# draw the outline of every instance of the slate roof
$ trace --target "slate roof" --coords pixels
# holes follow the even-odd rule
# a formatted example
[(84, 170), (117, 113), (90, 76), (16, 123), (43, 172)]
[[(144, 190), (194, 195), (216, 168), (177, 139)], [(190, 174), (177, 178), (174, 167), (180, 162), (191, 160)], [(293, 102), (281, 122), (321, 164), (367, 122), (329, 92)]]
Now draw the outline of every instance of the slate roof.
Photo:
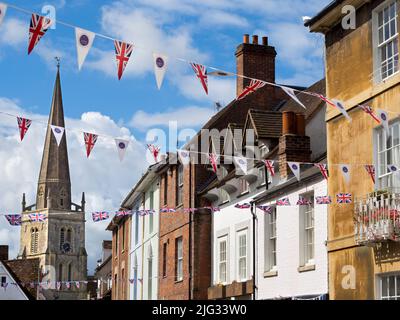
[(249, 127), (253, 128), (258, 139), (267, 138), (279, 138), (282, 133), (282, 112), (276, 112), (266, 111), (260, 110), (250, 109), (248, 113), (247, 118), (245, 124), (245, 129), (249, 128)]

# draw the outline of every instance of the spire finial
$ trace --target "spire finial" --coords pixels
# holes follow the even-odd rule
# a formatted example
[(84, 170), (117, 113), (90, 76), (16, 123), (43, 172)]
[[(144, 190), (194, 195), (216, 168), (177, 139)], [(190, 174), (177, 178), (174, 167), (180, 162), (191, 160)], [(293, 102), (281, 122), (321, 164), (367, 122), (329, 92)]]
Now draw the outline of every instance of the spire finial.
[(57, 68), (59, 69), (60, 68), (60, 64), (61, 58), (56, 56), (55, 59), (57, 63)]

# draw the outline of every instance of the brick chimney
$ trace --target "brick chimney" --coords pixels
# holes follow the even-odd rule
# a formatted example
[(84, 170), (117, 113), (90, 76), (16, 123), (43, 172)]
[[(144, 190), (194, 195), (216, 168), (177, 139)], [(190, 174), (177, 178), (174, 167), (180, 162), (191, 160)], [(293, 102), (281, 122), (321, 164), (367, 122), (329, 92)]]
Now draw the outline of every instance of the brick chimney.
[(8, 257), (9, 250), (9, 246), (7, 245), (0, 245), (0, 261), (4, 260), (8, 260), (9, 256)]
[(288, 167), (287, 162), (310, 162), (311, 153), (310, 142), (310, 137), (305, 135), (305, 116), (302, 114), (296, 114), (293, 112), (283, 112), (282, 127), (283, 125), (282, 135), (279, 140), (279, 167), (281, 178), (287, 178), (292, 173), (291, 169)]
[[(274, 47), (268, 45), (268, 37), (263, 37), (261, 42), (259, 45), (259, 38), (256, 34), (252, 36), (252, 43), (250, 43), (250, 36), (246, 33), (243, 37), (243, 43), (238, 46), (235, 54), (237, 63), (237, 73), (249, 77), (275, 83), (275, 59), (277, 54)], [(254, 107), (258, 109), (263, 108), (267, 105), (267, 100), (271, 102), (271, 94), (274, 98), (274, 88), (268, 86), (261, 89), (250, 97), (255, 103)], [(249, 85), (251, 80), (238, 77), (237, 80), (237, 96), (241, 94), (245, 87)]]

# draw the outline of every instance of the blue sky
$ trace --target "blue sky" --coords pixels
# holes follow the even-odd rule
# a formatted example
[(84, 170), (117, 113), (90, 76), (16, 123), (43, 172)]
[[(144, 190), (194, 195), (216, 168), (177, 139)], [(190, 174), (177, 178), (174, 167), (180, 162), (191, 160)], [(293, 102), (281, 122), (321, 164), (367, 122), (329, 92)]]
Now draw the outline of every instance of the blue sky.
[[(140, 0), (100, 1), (76, 0), (38, 1), (9, 0), (9, 3), (40, 13), (45, 4), (57, 7), (57, 19), (103, 34), (133, 43), (137, 46), (122, 80), (118, 82), (112, 41), (97, 38), (81, 72), (77, 68), (74, 30), (59, 24), (48, 32), (31, 55), (27, 55), (29, 15), (9, 8), (0, 30), (0, 62), (2, 79), (0, 87), (0, 110), (46, 121), (50, 106), (55, 74), (54, 56), (62, 56), (62, 85), (67, 128), (88, 130), (107, 135), (129, 137), (133, 142), (124, 163), (119, 164), (112, 141), (99, 141), (91, 160), (85, 159), (81, 135), (67, 134), (70, 151), (70, 162), (75, 201), (81, 191), (88, 192), (89, 210), (111, 210), (116, 208), (147, 166), (143, 156), (145, 134), (152, 127), (164, 128), (169, 120), (176, 120), (181, 128), (199, 128), (213, 113), (215, 100), (228, 104), (235, 94), (235, 79), (209, 79), (210, 95), (206, 96), (188, 64), (175, 60), (179, 57), (220, 68), (232, 72), (236, 71), (234, 52), (244, 33), (268, 36), (270, 44), (277, 48), (277, 79), (279, 83), (307, 86), (323, 77), (323, 36), (309, 33), (303, 25), (302, 16), (312, 16), (331, 1), (327, 0), (239, 0)], [(27, 193), (30, 199), (34, 199), (45, 128), (33, 125), (24, 144), (19, 143), (14, 119), (9, 119), (0, 115), (0, 161), (6, 164), (0, 172), (0, 178), (7, 186), (7, 190), (0, 190), (0, 212), (20, 209), (20, 198), (15, 199), (15, 194)], [(88, 222), (88, 245), (91, 270), (98, 257), (102, 239), (110, 237), (104, 230), (105, 224), (94, 225)], [(157, 89), (153, 71), (152, 51), (166, 53), (170, 58), (170, 64), (161, 92)], [(11, 238), (13, 254), (17, 252), (20, 235), (0, 221), (0, 243)], [(23, 159), (28, 151), (30, 155), (29, 160)], [(15, 172), (21, 175), (16, 183)]]

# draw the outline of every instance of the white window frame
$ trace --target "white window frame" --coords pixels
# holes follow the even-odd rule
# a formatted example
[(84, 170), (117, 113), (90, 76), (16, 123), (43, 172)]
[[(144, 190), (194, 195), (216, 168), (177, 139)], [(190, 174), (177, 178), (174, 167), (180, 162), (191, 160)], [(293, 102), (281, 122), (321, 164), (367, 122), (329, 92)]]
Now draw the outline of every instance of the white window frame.
[[(258, 176), (260, 180), (259, 185), (259, 187), (264, 186), (267, 184), (267, 178), (266, 171), (264, 166), (258, 168)], [(268, 180), (268, 184), (270, 183)], [(268, 177), (269, 179), (269, 176)]]
[[(400, 273), (391, 273), (387, 274), (382, 274), (377, 276), (376, 279), (377, 299), (382, 300), (400, 300)], [(387, 289), (385, 293), (383, 291), (383, 281), (389, 282), (391, 280), (395, 281), (394, 282), (394, 290), (393, 295), (391, 294), (390, 289), (390, 285), (387, 286)]]
[(221, 201), (221, 204), (225, 204), (230, 202), (230, 196), (228, 192), (222, 189), (219, 189), (219, 193)]
[[(264, 217), (264, 272), (273, 272), (277, 271), (277, 206), (273, 206), (270, 214), (265, 214)], [(274, 225), (274, 233), (272, 233), (272, 228)]]
[[(154, 214), (152, 213), (150, 213), (149, 218), (149, 234), (152, 234), (154, 230)], [(152, 210), (154, 209), (154, 190), (151, 190), (149, 193), (149, 209)]]
[(176, 257), (175, 266), (176, 264), (175, 271), (175, 279), (177, 282), (182, 281), (183, 281), (183, 237), (178, 237), (180, 238), (176, 238), (175, 242), (176, 248), (175, 247), (176, 253)]
[[(217, 271), (217, 275), (218, 283), (223, 284), (229, 283), (228, 282), (228, 254), (229, 250), (228, 243), (228, 237), (226, 234), (225, 236), (218, 238), (217, 245), (217, 255), (218, 260)], [(225, 242), (225, 260), (222, 260), (221, 255), (221, 244)], [(221, 267), (224, 266), (225, 270), (225, 278), (224, 280), (221, 276)]]
[[(375, 83), (380, 83), (399, 73), (399, 62), (398, 64), (399, 56), (399, 35), (397, 22), (398, 16), (398, 5), (397, 0), (390, 0), (383, 3), (373, 10), (372, 18), (373, 46), (374, 72), (374, 79)], [(389, 9), (394, 4), (395, 6), (395, 17), (386, 21), (383, 15), (383, 24), (379, 25), (379, 15), (381, 11), (384, 16), (384, 10)], [(391, 43), (395, 44), (392, 48), (392, 58), (387, 58), (389, 45)], [(389, 30), (389, 37), (385, 40), (385, 26), (388, 26)], [(386, 58), (383, 62), (382, 53), (382, 49), (386, 47)], [(393, 35), (391, 33), (392, 26), (390, 22), (395, 21), (394, 26), (395, 30)], [(388, 65), (391, 73), (386, 70), (387, 74), (383, 74), (385, 69)], [(379, 33), (382, 28), (382, 35), (383, 39), (380, 39)], [(392, 68), (390, 66), (393, 61)]]
[[(248, 264), (249, 260), (249, 241), (248, 228), (237, 231), (236, 236), (236, 248), (237, 248), (236, 252), (237, 256), (237, 278), (239, 282), (243, 282), (248, 280), (249, 274), (249, 268)], [(241, 248), (243, 248), (243, 246), (241, 246), (240, 239), (245, 236), (245, 253), (244, 255), (242, 251), (241, 253)], [(245, 274), (242, 274), (241, 265), (242, 260), (243, 261), (244, 261), (245, 270)]]
[[(300, 253), (300, 267), (309, 266), (315, 265), (315, 216), (314, 197), (314, 193), (308, 193), (300, 196), (310, 200), (311, 204), (306, 206), (299, 206), (299, 217), (300, 237), (299, 241), (300, 245), (299, 249)], [(309, 220), (309, 215), (311, 215), (311, 225), (308, 224)], [(311, 250), (309, 249), (311, 245)]]
[[(390, 147), (387, 149), (387, 143), (388, 139), (386, 131), (382, 126), (374, 130), (374, 155), (376, 166), (376, 190), (381, 190), (390, 189), (398, 193), (400, 189), (400, 176), (389, 171), (387, 167), (389, 165), (400, 163), (400, 120), (398, 118), (389, 125), (390, 133)], [(381, 146), (382, 142), (386, 144), (386, 148), (383, 150)]]
[(250, 185), (248, 181), (242, 178), (240, 179), (239, 180), (239, 185), (240, 195), (246, 194), (250, 192)]

